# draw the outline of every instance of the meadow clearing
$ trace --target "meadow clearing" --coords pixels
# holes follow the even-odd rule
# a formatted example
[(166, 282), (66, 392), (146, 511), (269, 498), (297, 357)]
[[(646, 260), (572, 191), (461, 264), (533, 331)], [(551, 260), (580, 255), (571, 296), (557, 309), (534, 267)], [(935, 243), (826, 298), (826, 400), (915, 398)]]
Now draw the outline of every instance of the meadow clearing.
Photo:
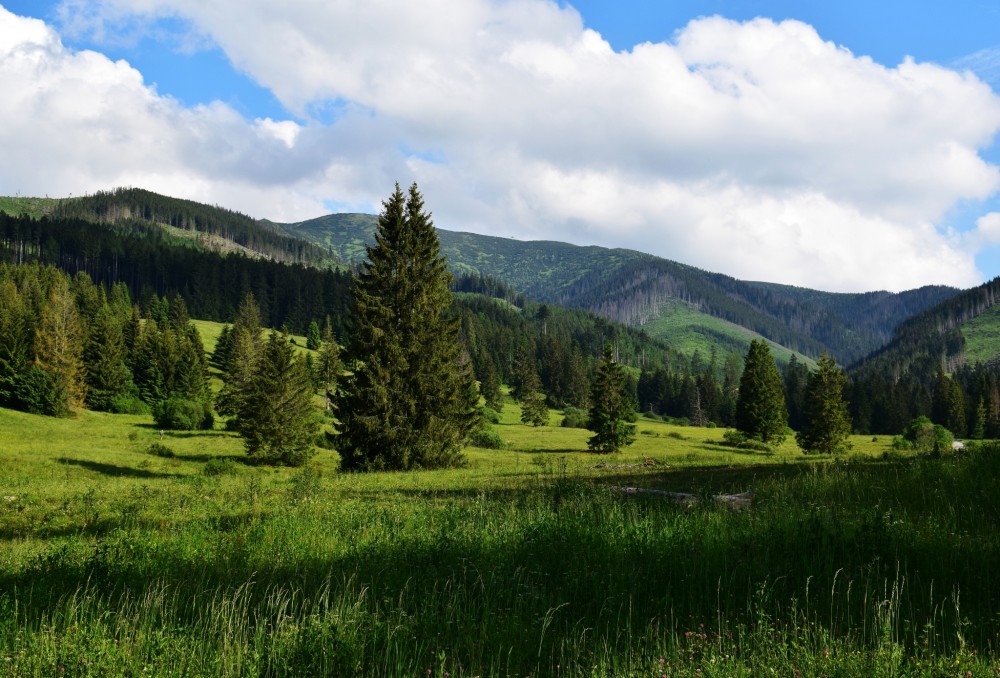
[[(466, 468), (433, 472), (338, 474), (336, 453), (321, 450), (305, 469), (247, 467), (240, 439), (226, 431), (165, 433), (162, 442), (174, 456), (156, 456), (149, 448), (162, 440), (149, 417), (80, 412), (71, 420), (0, 411), (0, 676), (262, 675), (470, 676), (995, 675), (1000, 667), (1000, 549), (999, 450), (991, 446), (957, 456), (917, 459), (888, 454), (889, 438), (855, 437), (851, 458), (806, 458), (788, 441), (772, 455), (719, 446), (723, 431), (640, 420), (638, 440), (626, 452), (608, 457), (588, 454), (586, 430), (521, 425), (517, 405), (507, 404), (497, 429), (509, 445), (505, 450), (468, 449)], [(623, 486), (690, 492), (708, 499), (693, 507), (618, 491)], [(736, 512), (709, 499), (716, 492), (749, 492), (755, 497), (751, 509)]]

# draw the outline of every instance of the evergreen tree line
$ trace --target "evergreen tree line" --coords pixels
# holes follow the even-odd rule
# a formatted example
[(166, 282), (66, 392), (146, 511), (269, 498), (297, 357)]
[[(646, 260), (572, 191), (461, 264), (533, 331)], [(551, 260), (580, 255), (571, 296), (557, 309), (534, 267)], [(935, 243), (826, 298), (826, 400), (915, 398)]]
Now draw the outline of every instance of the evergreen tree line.
[(264, 325), (271, 327), (287, 327), (290, 331), (304, 333), (310, 322), (332, 316), (336, 336), (343, 336), (350, 285), (350, 273), (245, 257), (237, 254), (223, 255), (193, 247), (190, 242), (168, 237), (161, 228), (140, 223), (112, 225), (93, 223), (77, 219), (13, 217), (0, 213), (0, 259), (16, 264), (34, 262), (50, 264), (72, 274), (84, 272), (96, 283), (109, 288), (118, 281), (126, 285), (132, 297), (143, 306), (155, 295), (161, 298), (182, 295), (193, 317), (220, 322), (230, 322), (247, 293), (252, 291), (260, 308)]
[(220, 237), (273, 260), (288, 263), (316, 264), (333, 263), (335, 256), (325, 249), (284, 233), (274, 226), (232, 210), (160, 195), (146, 190), (134, 188), (118, 188), (110, 191), (99, 191), (92, 195), (58, 201), (50, 216), (55, 219), (83, 220), (109, 224), (163, 224), (186, 231)]
[[(845, 364), (853, 363), (887, 343), (900, 322), (955, 295), (954, 288), (930, 286), (897, 294), (878, 292), (862, 294), (833, 294), (785, 286), (746, 282), (721, 274), (705, 272), (696, 268), (646, 255), (636, 255), (610, 272), (602, 268), (588, 273), (556, 293), (539, 296), (563, 305), (589, 310), (621, 323), (636, 324), (657, 316), (667, 302), (685, 303), (703, 312), (749, 328), (793, 350), (814, 358), (826, 351)], [(726, 338), (718, 337), (719, 345), (725, 346)]]
[(203, 404), (208, 404), (207, 367), (201, 337), (191, 323), (183, 297), (175, 296), (171, 301), (159, 300), (145, 319), (123, 283), (114, 284), (108, 292), (83, 272), (72, 276), (47, 265), (29, 264), (14, 266), (0, 263), (0, 406), (51, 415), (65, 415), (78, 406), (109, 412), (141, 412), (172, 398)]

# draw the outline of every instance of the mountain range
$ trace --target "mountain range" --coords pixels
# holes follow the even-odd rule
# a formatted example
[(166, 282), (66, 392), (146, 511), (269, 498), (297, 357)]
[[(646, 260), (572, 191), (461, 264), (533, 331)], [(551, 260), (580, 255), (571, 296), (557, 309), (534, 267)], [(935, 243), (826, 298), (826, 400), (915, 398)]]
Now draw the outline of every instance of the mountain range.
[[(544, 241), (526, 241), (438, 229), (442, 249), (455, 273), (494, 278), (537, 302), (587, 310), (608, 319), (636, 327), (686, 353), (743, 352), (753, 338), (766, 337), (779, 362), (787, 362), (793, 354), (808, 362), (825, 352), (847, 366), (868, 358), (884, 361), (913, 344), (913, 336), (940, 335), (935, 323), (953, 334), (947, 352), (953, 365), (970, 358), (987, 362), (1000, 354), (1000, 342), (990, 342), (991, 322), (994, 299), (991, 284), (964, 292), (951, 287), (929, 286), (903, 292), (834, 293), (762, 282), (744, 281), (636, 251)], [(195, 247), (317, 267), (352, 266), (365, 259), (365, 244), (372, 242), (378, 217), (368, 214), (333, 214), (297, 223), (276, 223), (214, 206), (172, 198), (133, 188), (63, 199), (0, 198), (0, 211), (18, 215), (68, 217), (109, 224), (139, 222), (156, 225), (177, 241)]]

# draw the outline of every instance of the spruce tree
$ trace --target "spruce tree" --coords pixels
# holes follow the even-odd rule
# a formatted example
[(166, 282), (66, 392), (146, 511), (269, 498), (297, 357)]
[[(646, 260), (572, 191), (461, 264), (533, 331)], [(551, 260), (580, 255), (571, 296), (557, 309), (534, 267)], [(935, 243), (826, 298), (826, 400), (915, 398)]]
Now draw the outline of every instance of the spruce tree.
[(468, 359), (464, 357), (458, 339), (459, 321), (442, 317), (451, 303), (451, 280), (436, 232), (415, 183), (405, 197), (397, 184), (395, 192), (383, 205), (373, 245), (367, 248), (367, 260), (353, 280), (353, 333), (349, 353), (357, 368), (341, 389), (336, 402), (338, 425), (337, 447), (345, 469), (404, 469), (452, 466), (461, 462), (461, 447), (478, 422), (478, 395)]
[(0, 282), (0, 407), (20, 407), (16, 396), (19, 382), (31, 367), (34, 324), (31, 311), (12, 280)]
[(779, 443), (784, 440), (787, 419), (781, 378), (766, 342), (762, 339), (751, 342), (745, 361), (736, 408), (736, 429), (750, 438), (767, 443)]
[(86, 368), (85, 379), (87, 386), (87, 404), (92, 409), (102, 411), (113, 411), (116, 399), (126, 396), (135, 391), (131, 373), (126, 365), (126, 351), (122, 323), (110, 306), (106, 305), (98, 310), (92, 322), (89, 335), (83, 356)]
[(317, 375), (320, 386), (323, 390), (326, 403), (326, 409), (331, 410), (337, 388), (337, 381), (343, 369), (340, 354), (341, 350), (334, 336), (330, 319), (327, 318), (324, 329), (317, 368)]
[(820, 359), (818, 369), (808, 375), (803, 395), (803, 426), (796, 436), (797, 443), (807, 453), (832, 454), (846, 450), (851, 424), (848, 405), (843, 396), (847, 378), (831, 357), (823, 354)]
[(261, 337), (261, 314), (253, 293), (248, 293), (242, 301), (233, 325), (228, 335), (223, 368), (225, 383), (216, 400), (216, 411), (225, 416), (237, 415), (242, 410), (241, 401), (249, 391), (263, 348)]
[(626, 374), (624, 368), (614, 360), (612, 346), (609, 341), (605, 345), (592, 388), (591, 405), (587, 424), (587, 428), (596, 434), (588, 440), (588, 448), (592, 451), (602, 453), (615, 453), (634, 442), (636, 426), (632, 423), (636, 417), (632, 403), (626, 391)]
[(303, 358), (297, 356), (286, 334), (271, 332), (268, 341), (264, 344), (249, 384), (239, 400), (236, 428), (244, 440), (247, 452), (252, 461), (259, 463), (302, 466), (314, 452), (313, 444), (317, 428), (315, 416), (316, 410), (312, 403), (313, 389)]
[(318, 350), (322, 343), (322, 338), (319, 326), (317, 322), (314, 320), (310, 322), (307, 330), (306, 339), (306, 347), (311, 350)]
[(68, 415), (72, 409), (83, 405), (85, 392), (83, 355), (84, 341), (84, 329), (67, 282), (65, 278), (59, 278), (51, 291), (40, 317), (34, 348), (38, 364), (51, 380), (54, 396), (51, 415), (63, 416)]
[(549, 419), (549, 411), (546, 401), (546, 397), (542, 390), (540, 378), (537, 372), (532, 366), (528, 366), (523, 373), (521, 388), (521, 423), (537, 426), (543, 426), (547, 424)]

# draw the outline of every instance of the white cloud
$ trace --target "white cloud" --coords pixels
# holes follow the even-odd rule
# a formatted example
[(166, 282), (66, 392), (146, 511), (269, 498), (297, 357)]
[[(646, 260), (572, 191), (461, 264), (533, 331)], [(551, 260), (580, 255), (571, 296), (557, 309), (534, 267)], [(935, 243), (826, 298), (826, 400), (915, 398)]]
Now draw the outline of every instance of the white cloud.
[[(86, 180), (86, 190), (127, 182), (215, 202), (271, 218), (314, 216), (321, 201), (376, 206), (395, 180), (418, 180), (439, 226), (507, 235), (631, 247), (733, 275), (839, 290), (900, 289), (928, 283), (977, 284), (974, 241), (935, 228), (957, 204), (986, 199), (1000, 190), (1000, 171), (979, 156), (1000, 128), (1000, 97), (973, 75), (910, 61), (889, 68), (822, 40), (810, 26), (797, 22), (699, 20), (679, 31), (672, 43), (645, 44), (617, 53), (571, 9), (543, 0), (431, 0), (424, 2), (213, 0), (69, 0), (63, 4), (66, 25), (107, 37), (165, 16), (188, 20), (194, 40), (213, 39), (234, 63), (301, 116), (334, 100), (344, 114), (332, 125), (269, 120), (245, 121), (222, 103), (188, 110), (146, 88), (137, 72), (93, 53), (69, 53), (46, 27), (0, 14), (0, 39), (4, 23), (20, 22), (0, 44), (45, 43), (34, 69), (22, 58), (2, 56), (0, 79), (14, 71), (23, 103), (43, 111), (29, 119), (21, 106), (3, 113), (1, 137), (25, 140), (16, 176), (24, 178), (37, 143), (62, 170), (39, 174), (35, 184), (52, 194)], [(62, 131), (37, 138), (45, 124)]]

